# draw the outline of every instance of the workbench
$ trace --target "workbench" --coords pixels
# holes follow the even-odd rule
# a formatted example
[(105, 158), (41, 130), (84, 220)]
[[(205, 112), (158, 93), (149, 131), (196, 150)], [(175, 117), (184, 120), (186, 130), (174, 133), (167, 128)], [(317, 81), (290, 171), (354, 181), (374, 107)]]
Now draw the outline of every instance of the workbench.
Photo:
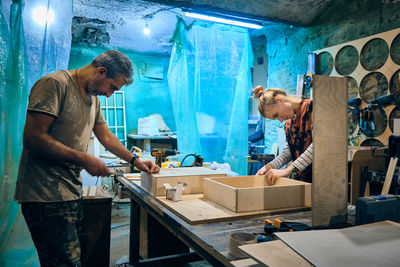
[(230, 234), (238, 232), (243, 232), (259, 234), (264, 232), (264, 220), (267, 218), (271, 220), (277, 218), (287, 221), (296, 221), (305, 223), (310, 225), (312, 216), (311, 211), (295, 212), (271, 216), (259, 215), (255, 217), (221, 222), (207, 223), (192, 225), (182, 219), (161, 203), (161, 201), (140, 186), (139, 183), (132, 182), (124, 177), (117, 177), (118, 180), (127, 187), (131, 201), (129, 255), (130, 264), (137, 266), (147, 266), (154, 265), (158, 263), (170, 264), (174, 267), (174, 264), (199, 260), (204, 259), (214, 266), (234, 266), (231, 261), (236, 260), (229, 252)]

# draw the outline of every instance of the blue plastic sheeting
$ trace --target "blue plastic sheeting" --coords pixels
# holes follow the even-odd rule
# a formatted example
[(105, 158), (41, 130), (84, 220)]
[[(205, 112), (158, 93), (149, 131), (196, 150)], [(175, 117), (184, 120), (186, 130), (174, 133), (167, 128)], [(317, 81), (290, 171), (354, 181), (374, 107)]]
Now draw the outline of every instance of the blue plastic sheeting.
[[(55, 71), (67, 69), (69, 60), (70, 51), (72, 36), (71, 29), (72, 25), (73, 11), (72, 0), (54, 1), (56, 0), (29, 0), (26, 3), (23, 13), (23, 18), (25, 30), (26, 47), (28, 64), (29, 68), (28, 73), (28, 88), (31, 88), (38, 79), (45, 75)], [(33, 21), (33, 9), (42, 6), (54, 11), (54, 21), (50, 24), (41, 25)]]
[(204, 24), (195, 22), (188, 28), (183, 21), (179, 19), (173, 38), (173, 46), (168, 73), (168, 81), (177, 130), (178, 140), (178, 149), (182, 156), (192, 153), (202, 154), (205, 161), (229, 162), (233, 171), (243, 175), (247, 174), (248, 132), (248, 93), (251, 86), (251, 78), (250, 69), (253, 64), (253, 55), (248, 30), (242, 28), (217, 24)]
[[(56, 22), (60, 17), (63, 21), (52, 24), (51, 28), (46, 25), (40, 27), (48, 29), (39, 31), (32, 19), (32, 9), (38, 5), (52, 6), (49, 1), (37, 1), (31, 0), (26, 3), (22, 0), (13, 0), (11, 6), (2, 3), (0, 11), (0, 115), (1, 119), (0, 132), (0, 221), (0, 266), (39, 266), (37, 254), (18, 204), (13, 199), (20, 155), (22, 148), (22, 137), (29, 89), (39, 77), (52, 71), (67, 68), (70, 46), (65, 46), (65, 42), (50, 40), (58, 38), (57, 34), (65, 34), (65, 40), (71, 39), (70, 31), (72, 16), (72, 1), (56, 1), (58, 6), (54, 10)], [(10, 19), (6, 20), (5, 14), (10, 14)]]

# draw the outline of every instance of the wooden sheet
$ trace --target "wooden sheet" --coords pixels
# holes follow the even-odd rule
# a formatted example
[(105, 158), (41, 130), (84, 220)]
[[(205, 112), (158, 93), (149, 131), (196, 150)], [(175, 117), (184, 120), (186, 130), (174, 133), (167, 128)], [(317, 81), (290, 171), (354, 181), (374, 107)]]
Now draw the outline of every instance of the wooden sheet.
[(239, 246), (240, 251), (241, 250), (259, 262), (266, 265), (270, 267), (292, 266), (303, 267), (313, 266), (304, 259), (293, 250), (280, 240), (274, 240), (276, 241), (264, 242), (262, 243)]
[(351, 267), (362, 266), (400, 266), (400, 259), (399, 255), (400, 249), (400, 224), (388, 221), (369, 224), (342, 229), (328, 230), (322, 230), (295, 232), (275, 233), (279, 238), (309, 262), (316, 266), (336, 267), (343, 266), (353, 266)]
[(264, 176), (257, 176), (254, 175), (250, 176), (221, 177), (217, 178), (205, 178), (203, 181), (203, 191), (204, 197), (234, 212), (247, 212), (261, 210), (278, 209), (311, 205), (311, 184), (295, 180), (282, 177), (276, 180), (275, 185), (268, 185)]
[(174, 202), (163, 197), (157, 197), (160, 203), (162, 204), (182, 219), (191, 224), (197, 224), (215, 222), (234, 220), (237, 219), (254, 217), (262, 215), (271, 215), (281, 213), (288, 211), (303, 211), (310, 210), (310, 207), (305, 206), (292, 208), (265, 210), (247, 212), (235, 213), (203, 197), (203, 194), (194, 194), (190, 195), (182, 195), (182, 201)]
[(313, 174), (312, 189), (313, 225), (326, 225), (346, 222), (347, 206), (347, 168), (348, 164), (347, 159), (347, 94), (346, 79), (341, 77), (329, 77), (315, 75), (313, 83), (313, 161), (312, 167)]
[(237, 267), (260, 267), (265, 265), (261, 264), (260, 264), (255, 261), (254, 260), (250, 258), (246, 258), (246, 259), (237, 260), (229, 262), (234, 266)]
[(210, 177), (224, 177), (227, 175), (221, 172), (204, 167), (181, 167), (179, 168), (162, 168), (158, 174), (152, 174), (152, 175), (142, 172), (141, 175), (141, 183), (142, 187), (149, 191), (154, 195), (159, 196), (165, 195), (166, 191), (163, 183), (168, 183), (172, 187), (177, 186), (178, 182), (186, 183), (186, 187), (181, 194), (199, 194), (203, 193), (203, 179)]

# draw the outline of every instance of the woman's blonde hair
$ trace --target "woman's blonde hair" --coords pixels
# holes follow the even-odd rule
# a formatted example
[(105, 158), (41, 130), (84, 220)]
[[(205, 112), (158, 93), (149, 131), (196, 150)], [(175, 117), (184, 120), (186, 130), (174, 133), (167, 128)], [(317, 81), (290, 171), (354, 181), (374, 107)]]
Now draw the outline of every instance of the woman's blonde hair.
[(266, 110), (265, 112), (266, 107), (270, 106), (271, 105), (276, 104), (275, 96), (280, 95), (287, 96), (287, 94), (284, 90), (277, 88), (272, 88), (265, 90), (264, 91), (262, 87), (258, 88), (258, 87), (253, 90), (254, 96), (255, 98), (259, 98), (258, 107), (259, 113), (264, 117), (266, 117)]

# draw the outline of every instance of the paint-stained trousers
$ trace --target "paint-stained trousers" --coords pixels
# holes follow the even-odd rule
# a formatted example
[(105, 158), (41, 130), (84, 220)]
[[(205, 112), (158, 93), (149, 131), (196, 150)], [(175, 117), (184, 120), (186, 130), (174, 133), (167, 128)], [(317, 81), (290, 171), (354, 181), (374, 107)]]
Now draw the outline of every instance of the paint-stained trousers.
[(37, 250), (41, 266), (84, 266), (80, 259), (84, 259), (84, 254), (86, 243), (86, 237), (84, 236), (83, 221), (83, 213), (82, 200), (73, 201), (44, 203), (33, 202), (25, 203), (21, 203), (22, 213), (24, 216), (32, 237), (34, 243)]

